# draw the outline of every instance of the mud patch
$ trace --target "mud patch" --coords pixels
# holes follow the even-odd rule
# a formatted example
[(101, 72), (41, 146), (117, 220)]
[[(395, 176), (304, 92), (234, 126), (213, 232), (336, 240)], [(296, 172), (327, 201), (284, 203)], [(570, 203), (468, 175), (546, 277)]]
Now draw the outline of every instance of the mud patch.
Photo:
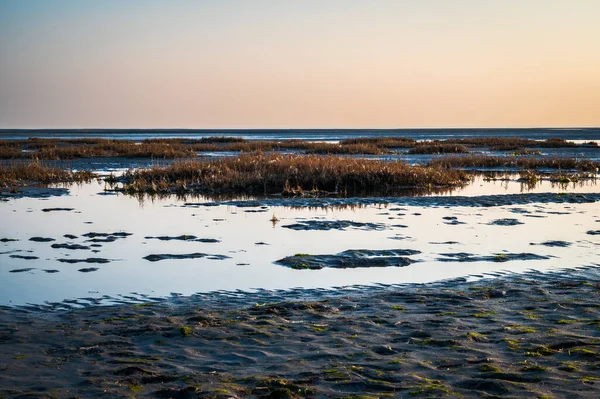
[(222, 260), (231, 258), (225, 255), (214, 255), (203, 253), (191, 253), (189, 254), (152, 254), (145, 257), (143, 259), (153, 262), (165, 260), (197, 259), (205, 258), (213, 260)]
[(50, 242), (55, 241), (55, 239), (46, 237), (32, 237), (28, 240), (34, 242)]
[(43, 271), (46, 273), (50, 274), (59, 273), (59, 270), (53, 269), (44, 269)]
[(519, 260), (544, 260), (552, 258), (551, 256), (539, 255), (531, 253), (502, 253), (491, 255), (481, 256), (463, 252), (457, 253), (441, 253), (442, 258), (436, 259), (441, 262), (477, 262), (481, 261), (490, 262), (503, 262)]
[(65, 238), (70, 239), (77, 239), (78, 237), (74, 235), (70, 234), (66, 234), (62, 236)]
[(18, 239), (6, 238), (1, 238), (0, 241), (1, 243), (12, 242), (18, 241)]
[(406, 257), (411, 255), (420, 254), (420, 251), (407, 249), (397, 249), (393, 250), (348, 250), (335, 255), (321, 255), (299, 254), (281, 259), (274, 263), (292, 268), (301, 270), (305, 269), (314, 270), (318, 270), (326, 267), (333, 268), (355, 268), (378, 267), (400, 267), (407, 266), (418, 261)]
[(564, 241), (556, 240), (549, 240), (551, 241), (547, 241), (539, 243), (530, 243), (530, 245), (538, 245), (550, 247), (560, 247), (565, 248), (563, 247), (568, 247), (573, 244), (572, 243)]
[(443, 219), (445, 224), (450, 225), (456, 225), (467, 224), (464, 222), (459, 221), (457, 217), (446, 216), (446, 217), (441, 218)]
[(121, 238), (125, 238), (132, 235), (132, 233), (121, 232), (111, 233), (103, 233), (92, 232), (81, 235), (89, 239), (85, 242), (100, 242), (104, 243), (113, 242)]
[(10, 258), (20, 259), (29, 260), (35, 260), (40, 258), (36, 256), (20, 255), (10, 255)]
[[(578, 204), (600, 202), (600, 193), (587, 193), (583, 194), (575, 193), (526, 193), (524, 194), (500, 194), (476, 196), (442, 196), (420, 197), (363, 197), (341, 198), (326, 197), (316, 198), (297, 198), (225, 201), (196, 203), (186, 203), (181, 207), (194, 207), (192, 208), (223, 206), (252, 207), (266, 206), (270, 207), (277, 206), (300, 207), (317, 207), (322, 208), (353, 205), (381, 205), (404, 206), (435, 207), (445, 206), (450, 207), (456, 206), (465, 207), (485, 207), (512, 206), (535, 204)], [(403, 209), (394, 207), (389, 210)]]
[(488, 223), (489, 225), (502, 226), (512, 226), (524, 224), (524, 223), (519, 221), (518, 219), (510, 218), (503, 218), (505, 219), (500, 219), (492, 221), (493, 222)]
[(388, 239), (397, 240), (402, 240), (409, 239), (412, 237), (400, 235), (396, 235), (394, 236), (388, 237)]
[(586, 232), (586, 234), (591, 235), (600, 235), (600, 230), (590, 230)]
[(78, 250), (89, 250), (90, 248), (91, 247), (79, 244), (58, 243), (50, 245), (52, 248), (57, 249)]
[(58, 262), (65, 263), (73, 264), (80, 263), (90, 263), (103, 264), (108, 263), (111, 261), (109, 259), (101, 258), (95, 258), (75, 259), (64, 259), (60, 258), (62, 259), (57, 259)]
[(72, 211), (75, 209), (73, 208), (62, 208), (56, 207), (58, 208), (45, 208), (40, 211), (45, 212), (49, 212), (62, 211), (69, 212), (67, 211)]
[(99, 270), (99, 268), (95, 268), (94, 267), (90, 268), (83, 268), (78, 270), (79, 272), (86, 273), (94, 272), (98, 270)]
[(154, 239), (162, 241), (188, 241), (192, 242), (213, 243), (219, 243), (220, 240), (209, 238), (199, 238), (193, 235), (182, 235), (178, 236), (148, 236), (143, 238), (148, 239)]
[(282, 227), (294, 230), (302, 230), (306, 231), (315, 230), (325, 231), (332, 230), (343, 230), (350, 228), (367, 231), (381, 231), (387, 228), (386, 224), (365, 222), (357, 222), (345, 220), (326, 221), (318, 220), (311, 220), (283, 226)]
[(24, 268), (20, 269), (16, 269), (8, 271), (11, 273), (19, 273), (28, 272), (32, 270), (35, 270), (35, 268)]

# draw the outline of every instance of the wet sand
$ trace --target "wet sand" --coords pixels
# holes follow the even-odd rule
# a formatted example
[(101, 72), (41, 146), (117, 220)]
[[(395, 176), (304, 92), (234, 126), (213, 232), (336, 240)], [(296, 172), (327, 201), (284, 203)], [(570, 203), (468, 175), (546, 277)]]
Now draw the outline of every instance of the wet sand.
[(42, 306), (0, 309), (0, 398), (140, 397), (159, 398), (249, 397), (268, 398), (321, 397), (449, 397), (598, 398), (600, 383), (600, 274), (596, 267), (554, 273), (530, 273), (474, 282), (461, 280), (437, 284), (375, 287), (332, 290), (295, 290), (284, 292), (232, 293), (220, 292), (146, 303), (52, 311)]

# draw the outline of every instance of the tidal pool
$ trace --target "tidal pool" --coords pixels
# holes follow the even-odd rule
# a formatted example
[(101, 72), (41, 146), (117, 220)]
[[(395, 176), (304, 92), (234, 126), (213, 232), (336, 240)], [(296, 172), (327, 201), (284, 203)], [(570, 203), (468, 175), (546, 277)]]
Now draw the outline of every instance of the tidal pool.
[[(175, 294), (190, 295), (198, 292), (304, 288), (331, 288), (355, 285), (421, 283), (462, 277), (469, 278), (535, 270), (544, 271), (594, 265), (600, 250), (600, 235), (591, 235), (586, 232), (600, 230), (600, 189), (593, 181), (566, 187), (544, 182), (530, 191), (516, 181), (488, 182), (478, 179), (468, 187), (433, 197), (404, 197), (380, 199), (337, 199), (334, 206), (320, 207), (323, 201), (267, 199), (258, 201), (214, 202), (206, 198), (180, 199), (173, 197), (141, 201), (133, 197), (103, 192), (104, 184), (97, 182), (70, 187), (68, 195), (45, 198), (15, 198), (0, 202), (0, 305), (16, 306), (64, 301), (76, 305), (99, 299), (104, 303)], [(287, 258), (302, 259), (305, 255), (322, 267), (303, 268), (301, 260), (288, 267), (279, 260)], [(396, 263), (385, 256), (409, 253), (410, 260)], [(349, 255), (360, 260), (358, 264), (345, 266)], [(489, 195), (497, 200), (489, 205)], [(337, 265), (330, 267), (319, 259)], [(503, 202), (502, 198), (518, 199)]]

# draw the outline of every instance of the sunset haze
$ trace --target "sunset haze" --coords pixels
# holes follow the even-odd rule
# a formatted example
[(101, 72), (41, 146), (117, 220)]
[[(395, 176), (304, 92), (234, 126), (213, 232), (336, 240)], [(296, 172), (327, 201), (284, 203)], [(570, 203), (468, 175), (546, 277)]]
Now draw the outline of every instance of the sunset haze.
[(359, 1), (355, 0), (249, 1), (29, 1), (0, 1), (0, 128), (323, 128), (600, 126), (600, 2), (593, 0), (563, 1), (556, 0), (502, 1), (461, 0), (453, 1)]

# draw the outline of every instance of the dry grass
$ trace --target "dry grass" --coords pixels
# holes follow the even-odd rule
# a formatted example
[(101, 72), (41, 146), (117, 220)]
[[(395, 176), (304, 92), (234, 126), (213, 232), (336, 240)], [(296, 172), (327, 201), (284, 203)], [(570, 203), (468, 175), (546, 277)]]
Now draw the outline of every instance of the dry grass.
[(306, 150), (306, 154), (361, 154), (378, 155), (391, 153), (388, 149), (370, 144), (361, 143), (341, 145), (342, 144), (324, 143), (317, 143), (321, 145), (314, 145)]
[(7, 141), (3, 141), (5, 142), (0, 142), (0, 159), (12, 159), (21, 157), (21, 147), (13, 143)]
[[(391, 149), (411, 148), (410, 154), (430, 154), (463, 153), (474, 147), (488, 147), (493, 150), (506, 151), (514, 151), (529, 147), (573, 147), (578, 145), (556, 138), (540, 141), (526, 139), (502, 137), (468, 138), (440, 140), (418, 142), (414, 139), (398, 137), (358, 138), (343, 140), (338, 144), (300, 140), (258, 141), (248, 140), (238, 137), (208, 137), (199, 139), (150, 139), (139, 142), (96, 138), (56, 139), (31, 138), (27, 140), (7, 141), (0, 141), (0, 159), (26, 158), (44, 160), (63, 160), (90, 157), (160, 158), (164, 159), (191, 158), (202, 152), (254, 152), (259, 151), (266, 152), (290, 150), (315, 154), (387, 154)], [(587, 147), (592, 145), (586, 142)]]
[(561, 138), (552, 138), (542, 141), (513, 137), (470, 137), (468, 138), (456, 138), (444, 140), (445, 143), (452, 144), (460, 144), (475, 147), (489, 147), (494, 150), (514, 150), (525, 147), (529, 148), (533, 147), (548, 148), (571, 147), (577, 147), (578, 145)]
[(343, 140), (340, 141), (340, 144), (345, 145), (364, 144), (387, 148), (410, 148), (414, 147), (418, 143), (415, 139), (403, 137), (381, 137), (375, 138), (363, 137), (361, 138), (355, 138)]
[(448, 156), (434, 159), (428, 163), (428, 166), (450, 168), (481, 167), (485, 168), (496, 167), (518, 168), (525, 169), (535, 169), (540, 168), (578, 170), (592, 172), (598, 171), (600, 164), (591, 160), (568, 158), (533, 158), (514, 156)]
[(0, 166), (0, 187), (9, 187), (13, 188), (21, 186), (27, 183), (39, 183), (44, 184), (61, 183), (83, 181), (88, 181), (95, 177), (93, 173), (89, 171), (79, 171), (75, 172), (67, 169), (59, 168), (45, 165), (40, 162), (15, 162), (13, 163)]
[(225, 193), (231, 192), (244, 193), (267, 193), (280, 192), (291, 195), (301, 195), (305, 192), (326, 191), (340, 194), (349, 193), (368, 193), (389, 194), (404, 188), (460, 185), (468, 180), (468, 176), (465, 172), (432, 167), (409, 166), (402, 162), (388, 162), (372, 160), (306, 155), (282, 155), (246, 154), (239, 157), (207, 161), (181, 161), (167, 167), (157, 167), (129, 172), (122, 177), (124, 184), (123, 190), (132, 193)]
[(463, 145), (455, 144), (449, 144), (441, 142), (427, 142), (429, 143), (418, 144), (407, 152), (410, 154), (436, 154), (459, 153), (470, 153), (469, 149)]

